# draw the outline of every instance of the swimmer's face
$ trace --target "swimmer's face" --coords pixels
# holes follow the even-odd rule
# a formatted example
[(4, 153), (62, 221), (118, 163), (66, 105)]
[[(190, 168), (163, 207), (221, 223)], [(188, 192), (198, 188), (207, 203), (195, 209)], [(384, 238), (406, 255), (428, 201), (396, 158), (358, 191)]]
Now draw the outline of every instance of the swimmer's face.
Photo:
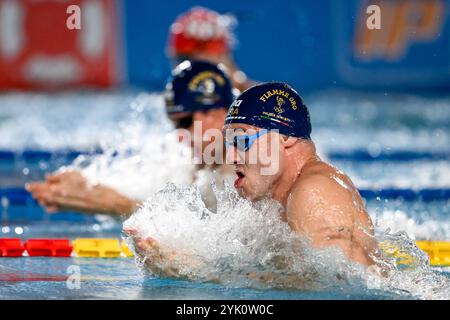
[[(177, 129), (184, 129), (189, 131), (191, 138), (189, 142), (190, 146), (193, 148), (202, 150), (193, 150), (198, 154), (202, 152), (213, 140), (205, 138), (205, 133), (211, 130), (221, 131), (227, 112), (226, 108), (218, 108), (216, 109), (211, 109), (204, 111), (198, 111), (191, 113), (186, 112), (173, 114), (169, 116)], [(216, 141), (221, 144), (216, 150), (222, 150), (222, 141)]]
[[(277, 133), (269, 131), (269, 132), (258, 137), (247, 151), (238, 150), (237, 146), (227, 146), (227, 155), (226, 159), (228, 164), (234, 164), (236, 174), (235, 187), (241, 195), (250, 200), (257, 200), (271, 195), (271, 191), (274, 185), (278, 180), (285, 165), (283, 150), (280, 142), (281, 136)], [(244, 135), (253, 135), (262, 129), (243, 124), (232, 124), (223, 128), (226, 135), (228, 133), (235, 136)], [(233, 141), (232, 138), (225, 136), (226, 141)]]

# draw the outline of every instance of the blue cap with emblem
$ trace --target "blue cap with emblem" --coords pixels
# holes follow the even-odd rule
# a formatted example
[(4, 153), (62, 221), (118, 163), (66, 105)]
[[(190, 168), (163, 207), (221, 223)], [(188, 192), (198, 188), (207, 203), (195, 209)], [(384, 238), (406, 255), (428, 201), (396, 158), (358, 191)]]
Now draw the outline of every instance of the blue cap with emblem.
[(278, 129), (280, 133), (289, 136), (310, 139), (311, 129), (310, 117), (309, 112), (302, 99), (294, 89), (285, 83), (279, 82), (269, 82), (252, 87), (243, 92), (231, 105), (225, 120), (225, 125), (236, 123), (246, 124), (269, 130)]
[(223, 107), (227, 108), (232, 102), (234, 98), (231, 83), (222, 66), (203, 61), (194, 61), (184, 60), (172, 71), (172, 75), (166, 86), (165, 99), (167, 112), (170, 114), (182, 112), (191, 112), (200, 111)]

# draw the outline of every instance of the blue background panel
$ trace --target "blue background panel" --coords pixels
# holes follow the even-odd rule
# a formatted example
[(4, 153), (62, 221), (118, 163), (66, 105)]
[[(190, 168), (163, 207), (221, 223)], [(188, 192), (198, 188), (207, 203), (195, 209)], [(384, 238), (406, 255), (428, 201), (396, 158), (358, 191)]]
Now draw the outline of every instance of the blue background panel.
[[(122, 0), (121, 5), (123, 22), (128, 83), (152, 89), (162, 90), (170, 69), (170, 64), (165, 54), (169, 27), (178, 15), (197, 5), (205, 6), (221, 13), (231, 13), (239, 21), (235, 29), (236, 38), (235, 55), (237, 62), (250, 77), (262, 81), (283, 80), (303, 91), (337, 86), (370, 89), (414, 90), (419, 89), (448, 89), (450, 81), (450, 40), (448, 12), (449, 0), (393, 0), (373, 1), (381, 6), (382, 30), (368, 31), (365, 25), (366, 7), (373, 2), (352, 0), (293, 1), (284, 0), (276, 1), (267, 0), (233, 1), (214, 0), (204, 1), (179, 0), (160, 2), (141, 0)], [(356, 42), (357, 36), (375, 32), (389, 39), (403, 28), (410, 28), (394, 44), (405, 43), (403, 52), (394, 59), (387, 58), (388, 52), (374, 53), (376, 46), (371, 46), (368, 54), (371, 59), (360, 59)], [(410, 34), (421, 30), (417, 25), (434, 4), (438, 8), (435, 28), (436, 32), (425, 39), (418, 39)], [(402, 23), (392, 24), (406, 7), (408, 13)]]

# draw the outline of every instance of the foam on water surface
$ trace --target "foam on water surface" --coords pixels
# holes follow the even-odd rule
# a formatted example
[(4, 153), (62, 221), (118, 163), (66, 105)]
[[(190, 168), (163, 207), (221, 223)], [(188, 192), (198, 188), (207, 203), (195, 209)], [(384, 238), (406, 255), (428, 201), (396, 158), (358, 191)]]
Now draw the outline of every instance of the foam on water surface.
[(120, 121), (116, 125), (116, 129), (109, 138), (100, 142), (104, 153), (93, 155), (83, 155), (78, 157), (72, 165), (61, 169), (61, 171), (73, 169), (78, 170), (93, 184), (99, 183), (109, 186), (134, 199), (143, 200), (160, 189), (168, 181), (186, 184), (192, 182), (195, 168), (191, 163), (191, 153), (188, 147), (178, 143), (171, 124), (168, 119), (162, 106), (162, 97), (149, 94), (140, 94), (131, 102), (129, 113)]
[(87, 150), (97, 147), (101, 141), (108, 141), (117, 131), (117, 124), (128, 116), (130, 111), (129, 106), (136, 97), (136, 93), (110, 92), (101, 93), (97, 92), (75, 92), (71, 93), (56, 93), (52, 94), (32, 93), (9, 93), (0, 95), (0, 148), (13, 150), (34, 149), (50, 150), (70, 148), (80, 150)]
[[(289, 226), (280, 219), (280, 206), (274, 201), (263, 201), (253, 204), (242, 198), (230, 187), (214, 191), (218, 202), (218, 209), (215, 214), (206, 208), (196, 187), (183, 187), (170, 184), (145, 202), (144, 206), (124, 223), (124, 227), (136, 229), (142, 237), (151, 237), (161, 245), (161, 252), (170, 254), (170, 258), (156, 262), (156, 269), (165, 270), (170, 267), (178, 270), (181, 277), (196, 281), (211, 281), (234, 287), (275, 288), (303, 290), (324, 291), (330, 290), (351, 293), (391, 293), (407, 298), (441, 299), (448, 298), (450, 291), (450, 280), (432, 271), (423, 252), (418, 249), (405, 233), (397, 234), (384, 233), (379, 236), (379, 241), (389, 241), (414, 257), (414, 268), (400, 269), (386, 258), (391, 272), (387, 278), (380, 277), (349, 261), (336, 248), (322, 249), (311, 249), (307, 241), (290, 230)], [(138, 260), (138, 265), (146, 270), (144, 261)]]

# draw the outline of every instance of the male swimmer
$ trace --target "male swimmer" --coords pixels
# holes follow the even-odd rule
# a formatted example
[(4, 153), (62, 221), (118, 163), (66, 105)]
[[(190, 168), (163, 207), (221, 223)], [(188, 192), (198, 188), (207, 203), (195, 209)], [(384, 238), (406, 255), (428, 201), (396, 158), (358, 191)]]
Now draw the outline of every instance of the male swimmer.
[[(342, 172), (321, 160), (317, 155), (315, 145), (310, 136), (311, 132), (310, 116), (307, 108), (296, 91), (286, 84), (274, 82), (255, 86), (241, 94), (233, 103), (226, 118), (224, 129), (231, 131), (231, 138), (227, 142), (227, 163), (234, 163), (236, 175), (235, 186), (243, 197), (253, 200), (269, 197), (281, 203), (285, 210), (282, 219), (287, 222), (293, 231), (304, 236), (310, 240), (313, 247), (338, 246), (349, 259), (364, 265), (374, 265), (373, 256), (377, 246), (374, 236), (374, 228), (359, 193), (349, 178)], [(260, 158), (257, 149), (275, 150), (264, 164)], [(269, 166), (276, 169), (268, 174), (263, 173)], [(253, 152), (255, 156), (253, 162), (249, 161)]]
[(175, 65), (184, 60), (200, 60), (209, 61), (217, 64), (222, 63), (227, 67), (233, 86), (242, 91), (255, 84), (253, 81), (249, 80), (245, 74), (236, 64), (232, 54), (233, 34), (231, 29), (232, 25), (232, 18), (203, 7), (195, 7), (179, 16), (170, 27), (169, 37), (167, 51), (169, 57)]
[[(204, 150), (211, 142), (203, 138), (203, 134), (210, 129), (214, 129), (220, 132), (229, 106), (233, 100), (233, 96), (231, 84), (222, 66), (200, 61), (184, 61), (173, 70), (171, 80), (167, 83), (166, 98), (166, 112), (178, 130), (183, 129), (191, 133), (191, 147), (200, 146), (200, 150), (193, 150), (196, 152)], [(49, 213), (64, 210), (70, 210), (87, 213), (100, 213), (126, 217), (132, 214), (140, 202), (136, 199), (131, 199), (110, 187), (100, 184), (91, 185), (79, 171), (72, 170), (47, 176), (46, 181), (26, 184), (26, 188), (39, 203), (46, 208)], [(222, 161), (216, 161), (223, 164), (224, 150), (222, 138), (212, 142), (214, 146), (211, 156), (222, 157)], [(206, 169), (217, 170), (220, 177), (232, 172), (231, 166), (216, 166), (212, 164)], [(195, 121), (199, 126), (200, 130), (194, 130)], [(215, 205), (210, 203), (211, 208)], [(196, 144), (195, 141), (202, 141)]]
[[(373, 226), (360, 195), (349, 178), (342, 172), (321, 160), (316, 153), (315, 145), (310, 136), (311, 128), (309, 112), (299, 95), (289, 85), (282, 83), (274, 82), (254, 86), (243, 93), (231, 104), (224, 126), (227, 149), (227, 163), (234, 164), (236, 176), (235, 185), (241, 195), (252, 201), (268, 198), (273, 199), (281, 203), (284, 209), (280, 218), (288, 224), (292, 230), (310, 240), (312, 247), (320, 248), (332, 246), (339, 247), (349, 259), (365, 266), (372, 266), (377, 249)], [(158, 274), (172, 277), (177, 276), (177, 270), (170, 267), (170, 261), (178, 252), (163, 252), (159, 243), (151, 237), (142, 237), (136, 229), (124, 229), (124, 232), (132, 237), (137, 255), (144, 259), (147, 268)], [(169, 262), (166, 271), (157, 268), (161, 261)], [(262, 158), (262, 154), (270, 156)]]

